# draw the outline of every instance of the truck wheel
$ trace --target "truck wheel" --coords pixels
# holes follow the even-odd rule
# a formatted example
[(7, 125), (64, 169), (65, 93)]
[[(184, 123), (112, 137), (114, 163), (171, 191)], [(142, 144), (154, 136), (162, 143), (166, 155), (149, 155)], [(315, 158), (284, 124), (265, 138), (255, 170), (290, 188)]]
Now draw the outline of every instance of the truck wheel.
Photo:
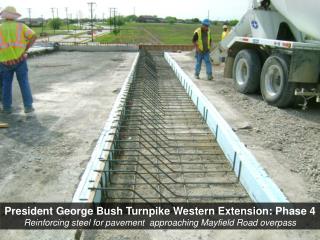
[(235, 86), (237, 91), (245, 94), (250, 93), (254, 93), (258, 91), (260, 82), (261, 66), (261, 62), (259, 57), (255, 50), (250, 49), (246, 49), (241, 51), (236, 55), (235, 62), (233, 68), (233, 75)]
[(262, 69), (261, 76), (261, 80), (260, 85), (261, 93), (264, 99), (268, 104), (282, 108), (289, 107), (294, 103), (295, 99), (295, 94), (296, 84), (288, 81), (289, 71), (289, 60), (287, 56), (283, 55), (271, 55), (266, 61)]

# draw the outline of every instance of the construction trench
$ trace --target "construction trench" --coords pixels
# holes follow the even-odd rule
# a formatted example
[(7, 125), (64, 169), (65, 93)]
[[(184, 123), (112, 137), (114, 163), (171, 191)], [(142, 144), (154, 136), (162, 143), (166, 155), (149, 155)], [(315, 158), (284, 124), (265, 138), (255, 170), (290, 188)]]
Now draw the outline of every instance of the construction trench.
[(233, 170), (206, 124), (173, 72), (161, 53), (157, 52), (150, 53), (142, 50), (138, 61), (135, 75), (122, 109), (119, 122), (116, 128), (114, 141), (110, 149), (112, 158), (100, 160), (110, 164), (106, 170), (101, 171), (108, 180), (105, 185), (92, 190), (102, 190), (103, 196), (103, 201), (122, 202), (205, 202), (249, 202), (250, 198), (239, 182)]
[(183, 71), (179, 70), (179, 66), (172, 62), (168, 54), (161, 51), (150, 51), (142, 48), (137, 56), (130, 73), (119, 94), (105, 127), (102, 132), (75, 194), (73, 198), (73, 202), (132, 202), (160, 203), (183, 202), (268, 202), (272, 201), (287, 202), (286, 198), (281, 191), (266, 174), (254, 157), (239, 140), (230, 127), (196, 87), (192, 85), (192, 81), (185, 78)]

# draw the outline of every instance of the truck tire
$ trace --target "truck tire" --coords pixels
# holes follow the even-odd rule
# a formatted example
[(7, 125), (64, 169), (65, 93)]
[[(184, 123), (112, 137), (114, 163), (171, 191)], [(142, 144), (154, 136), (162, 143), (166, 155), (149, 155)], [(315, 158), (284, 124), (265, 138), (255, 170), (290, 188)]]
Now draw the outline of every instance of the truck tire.
[(261, 80), (260, 85), (261, 93), (265, 101), (269, 104), (280, 108), (284, 108), (292, 106), (295, 101), (296, 96), (295, 95), (296, 84), (288, 81), (289, 73), (289, 60), (288, 56), (279, 54), (277, 55), (273, 55), (268, 58), (264, 64), (261, 74)]
[(254, 93), (258, 91), (260, 82), (261, 66), (261, 61), (256, 51), (251, 49), (246, 49), (240, 51), (236, 56), (235, 61), (233, 67), (233, 77), (235, 85), (237, 91), (241, 93), (246, 94)]

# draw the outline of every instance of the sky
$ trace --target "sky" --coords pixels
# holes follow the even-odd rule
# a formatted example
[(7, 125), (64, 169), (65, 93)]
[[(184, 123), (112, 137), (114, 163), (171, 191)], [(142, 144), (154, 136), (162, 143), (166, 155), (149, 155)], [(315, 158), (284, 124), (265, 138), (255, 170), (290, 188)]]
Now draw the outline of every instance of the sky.
[(57, 0), (53, 1), (39, 0), (0, 0), (0, 7), (2, 9), (7, 6), (15, 6), (18, 12), (22, 14), (22, 17), (28, 17), (28, 8), (31, 8), (31, 17), (41, 17), (42, 15), (46, 18), (52, 18), (52, 12), (51, 8), (55, 8), (54, 13), (56, 18), (57, 10), (60, 18), (66, 18), (66, 12), (65, 8), (68, 7), (68, 15), (72, 14), (72, 18), (76, 18), (80, 15), (83, 17), (89, 17), (89, 9), (88, 2), (95, 2), (94, 9), (94, 14), (98, 18), (107, 17), (109, 16), (109, 8), (113, 7), (117, 8), (117, 12), (123, 15), (130, 15), (134, 13), (137, 15), (156, 15), (160, 17), (173, 16), (184, 19), (191, 18), (197, 18), (202, 19), (207, 18), (209, 10), (209, 18), (212, 20), (224, 20), (237, 19), (241, 18), (248, 8), (250, 0)]

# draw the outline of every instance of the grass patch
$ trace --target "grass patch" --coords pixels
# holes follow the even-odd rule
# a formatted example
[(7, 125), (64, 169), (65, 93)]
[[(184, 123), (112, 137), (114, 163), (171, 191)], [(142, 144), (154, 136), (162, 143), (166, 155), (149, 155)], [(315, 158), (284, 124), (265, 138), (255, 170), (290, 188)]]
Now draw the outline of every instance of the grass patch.
[(97, 42), (104, 43), (121, 43), (140, 44), (147, 43), (151, 41), (151, 39), (146, 35), (144, 30), (139, 28), (125, 27), (120, 30), (120, 33), (116, 34), (111, 33), (103, 35), (97, 38), (96, 39)]
[[(133, 43), (137, 44), (144, 43), (156, 43), (158, 39), (158, 41), (164, 44), (192, 44), (192, 37), (195, 29), (201, 25), (197, 24), (179, 24), (157, 23), (129, 23), (122, 27), (120, 33), (116, 35), (112, 33), (104, 35), (95, 40), (102, 43)], [(211, 29), (213, 40), (216, 43), (220, 41), (221, 31), (222, 33), (222, 27), (219, 25), (213, 25)]]

